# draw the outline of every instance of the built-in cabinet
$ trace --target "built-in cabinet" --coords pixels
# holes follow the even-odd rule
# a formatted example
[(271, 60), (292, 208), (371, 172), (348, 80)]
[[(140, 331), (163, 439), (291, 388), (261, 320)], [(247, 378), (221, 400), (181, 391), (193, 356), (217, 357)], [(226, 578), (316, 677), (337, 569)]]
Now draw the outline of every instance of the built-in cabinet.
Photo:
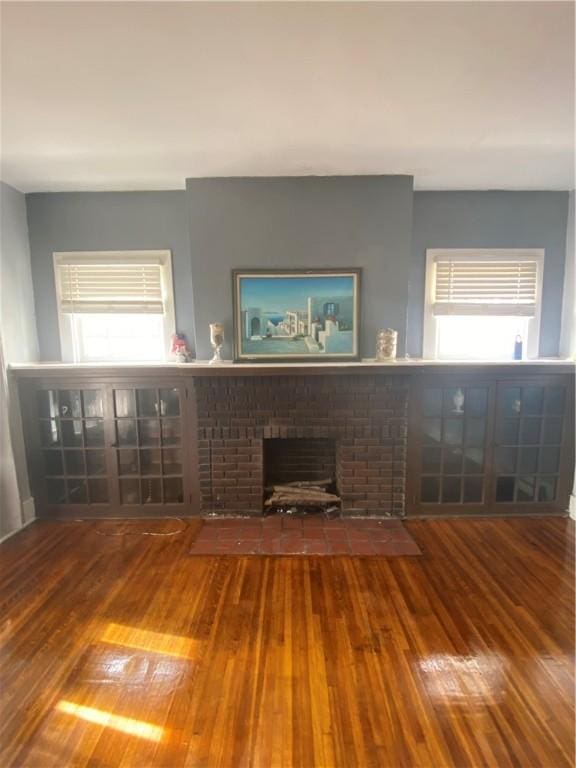
[[(223, 473), (222, 456), (206, 457), (206, 446), (199, 450), (198, 425), (207, 421), (204, 414), (196, 413), (195, 376), (259, 376), (258, 371), (232, 366), (218, 370), (186, 369), (135, 374), (109, 371), (105, 377), (83, 369), (48, 375), (28, 371), (18, 379), (30, 473), (37, 512), (40, 516), (81, 517), (183, 515), (202, 514), (200, 486), (207, 472)], [(399, 366), (382, 368), (382, 376), (401, 376), (408, 386), (408, 425), (405, 494), (405, 511), (408, 516), (512, 514), (565, 514), (574, 476), (574, 372), (568, 365), (564, 371), (548, 373), (545, 365), (516, 369), (512, 366), (467, 368), (443, 366), (441, 370)], [(243, 430), (242, 398), (238, 398), (238, 435)], [(352, 372), (375, 376), (375, 369), (358, 365)], [(309, 375), (303, 366), (291, 370), (291, 375)], [(347, 376), (340, 368), (325, 374)], [(227, 483), (239, 475), (231, 471)], [(251, 447), (238, 447), (238, 451), (252, 451)]]
[(409, 441), (410, 464), (408, 498), (408, 513), (417, 515), (476, 514), (557, 513), (566, 511), (573, 469), (574, 416), (573, 411), (573, 378), (569, 376), (529, 376), (503, 380), (452, 375), (422, 377), (414, 382), (411, 399)]
[(97, 517), (124, 514), (128, 516), (167, 514), (190, 514), (192, 504), (190, 443), (186, 426), (187, 412), (187, 389), (181, 383), (121, 381), (117, 383), (100, 383), (36, 381), (21, 388), (29, 461), (37, 508), (42, 515)]

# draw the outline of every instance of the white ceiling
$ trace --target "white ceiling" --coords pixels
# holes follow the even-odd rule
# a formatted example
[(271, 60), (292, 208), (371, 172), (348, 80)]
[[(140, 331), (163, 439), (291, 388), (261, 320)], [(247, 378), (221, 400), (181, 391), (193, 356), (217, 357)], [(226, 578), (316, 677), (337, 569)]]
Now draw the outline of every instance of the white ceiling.
[(23, 191), (182, 188), (185, 177), (275, 175), (414, 174), (417, 189), (566, 189), (574, 187), (574, 6), (573, 2), (453, 3), (13, 3), (2, 3), (2, 179)]

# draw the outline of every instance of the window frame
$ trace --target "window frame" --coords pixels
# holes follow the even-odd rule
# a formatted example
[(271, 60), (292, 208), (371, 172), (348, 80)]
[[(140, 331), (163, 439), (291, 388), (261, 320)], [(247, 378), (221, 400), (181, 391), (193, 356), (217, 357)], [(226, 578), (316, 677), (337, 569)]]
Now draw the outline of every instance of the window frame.
[[(73, 329), (74, 324), (73, 313), (62, 312), (62, 299), (58, 274), (58, 266), (75, 259), (79, 262), (120, 263), (124, 261), (131, 261), (137, 264), (140, 258), (143, 262), (157, 261), (160, 267), (163, 298), (163, 337), (165, 354), (163, 360), (157, 362), (166, 362), (168, 358), (172, 336), (176, 331), (174, 293), (172, 267), (172, 255), (170, 250), (128, 250), (124, 251), (89, 251), (53, 252), (53, 273), (55, 286), (61, 353), (62, 362), (81, 363), (85, 361), (80, 358), (78, 346), (75, 340)], [(114, 364), (122, 361), (106, 359), (99, 362), (108, 362)]]
[[(426, 249), (425, 294), (423, 320), (423, 355), (424, 359), (447, 360), (451, 358), (439, 358), (438, 353), (438, 320), (433, 311), (435, 286), (435, 265), (439, 257), (448, 257), (455, 261), (537, 261), (537, 287), (536, 310), (534, 316), (529, 318), (528, 325), (529, 331), (527, 340), (523, 340), (525, 344), (525, 356), (529, 359), (537, 359), (539, 355), (543, 277), (545, 261), (545, 249), (477, 248), (462, 249), (446, 248)], [(467, 358), (482, 360), (483, 358)]]

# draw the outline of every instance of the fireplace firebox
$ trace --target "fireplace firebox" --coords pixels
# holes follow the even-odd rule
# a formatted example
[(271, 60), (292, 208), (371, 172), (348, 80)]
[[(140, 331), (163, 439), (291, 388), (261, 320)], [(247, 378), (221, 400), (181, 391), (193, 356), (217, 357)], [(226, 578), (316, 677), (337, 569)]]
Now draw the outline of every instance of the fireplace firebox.
[(307, 512), (332, 511), (339, 510), (340, 499), (337, 493), (337, 481), (336, 442), (329, 438), (268, 438), (263, 440), (264, 461), (263, 465), (265, 497), (264, 512), (287, 511)]

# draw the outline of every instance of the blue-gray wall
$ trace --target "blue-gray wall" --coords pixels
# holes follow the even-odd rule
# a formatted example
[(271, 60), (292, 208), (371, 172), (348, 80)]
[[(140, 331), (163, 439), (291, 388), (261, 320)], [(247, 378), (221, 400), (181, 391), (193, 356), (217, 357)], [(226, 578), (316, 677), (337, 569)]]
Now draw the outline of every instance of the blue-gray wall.
[(363, 271), (361, 354), (374, 357), (375, 335), (378, 328), (390, 326), (399, 330), (399, 354), (403, 354), (405, 345), (412, 216), (412, 176), (366, 176), (359, 177), (226, 178), (187, 180), (187, 187), (198, 356), (203, 359), (210, 356), (208, 324), (215, 321), (223, 321), (228, 340), (224, 355), (231, 357), (232, 325), (232, 293), (231, 272), (232, 268), (292, 268), (361, 267)]
[(5, 380), (4, 364), (20, 362), (33, 362), (37, 360), (38, 351), (25, 196), (17, 190), (6, 184), (0, 182), (0, 405), (0, 539), (18, 530), (33, 517), (34, 507), (31, 499), (17, 389), (12, 381)]
[(192, 279), (185, 199), (185, 191), (115, 192), (39, 193), (27, 195), (28, 219), (41, 360), (57, 360), (61, 358), (52, 255), (54, 251), (168, 249), (172, 252), (177, 329), (186, 334), (192, 345), (194, 337), (194, 318), (192, 292)]
[(408, 353), (413, 356), (422, 355), (422, 332), (425, 277), (426, 249), (433, 248), (545, 248), (545, 260), (541, 321), (540, 356), (558, 356), (561, 323), (568, 206), (568, 192), (563, 192), (465, 191), (439, 192), (416, 192), (414, 196), (412, 258), (408, 310)]
[(7, 184), (0, 182), (0, 235), (0, 259), (1, 269), (0, 292), (0, 331), (3, 342), (4, 359), (7, 363), (36, 361), (38, 356), (38, 349), (29, 242), (25, 196), (17, 190)]
[(426, 248), (544, 248), (546, 253), (542, 315), (541, 356), (558, 355), (565, 264), (568, 194), (563, 192), (412, 192), (412, 177), (231, 178), (187, 180), (187, 191), (31, 194), (26, 196), (41, 359), (59, 360), (60, 348), (52, 260), (53, 251), (148, 249), (172, 250), (177, 324), (193, 345), (196, 329), (198, 358), (210, 357), (208, 324), (216, 319), (225, 323), (228, 343), (224, 354), (231, 357), (232, 319), (231, 269), (235, 268), (354, 267), (364, 268), (362, 356), (373, 357), (375, 330), (388, 326), (399, 329), (399, 355), (406, 347), (413, 357), (421, 354)]

